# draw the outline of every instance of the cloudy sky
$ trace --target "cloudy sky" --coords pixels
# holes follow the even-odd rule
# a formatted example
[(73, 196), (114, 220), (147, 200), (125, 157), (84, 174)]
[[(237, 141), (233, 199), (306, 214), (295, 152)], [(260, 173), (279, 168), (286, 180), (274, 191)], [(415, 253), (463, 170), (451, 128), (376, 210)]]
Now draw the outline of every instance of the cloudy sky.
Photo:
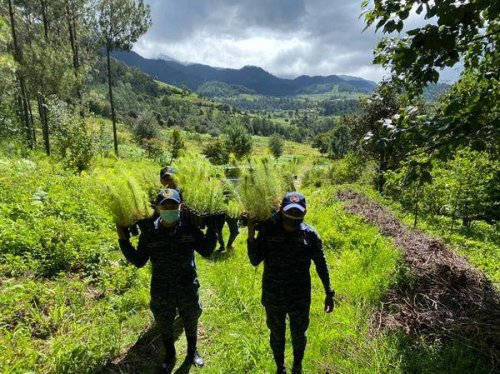
[[(314, 75), (347, 74), (378, 81), (386, 74), (381, 68), (372, 64), (373, 50), (380, 35), (369, 29), (363, 32), (364, 22), (359, 17), (361, 0), (199, 0), (145, 0), (151, 7), (153, 26), (133, 47), (136, 52), (147, 58), (167, 56), (183, 62), (195, 62), (220, 67), (240, 68), (246, 65), (259, 66), (276, 75), (283, 77), (295, 77), (303, 74)], [(444, 80), (456, 77), (457, 71), (450, 71), (443, 75)]]

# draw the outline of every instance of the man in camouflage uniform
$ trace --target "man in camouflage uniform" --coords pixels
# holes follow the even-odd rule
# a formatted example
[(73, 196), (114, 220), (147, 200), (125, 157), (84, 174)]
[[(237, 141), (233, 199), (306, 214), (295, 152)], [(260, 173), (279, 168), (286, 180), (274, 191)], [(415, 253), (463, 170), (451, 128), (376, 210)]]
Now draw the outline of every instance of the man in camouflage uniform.
[(287, 193), (283, 200), (280, 212), (274, 216), (271, 220), (260, 225), (259, 234), (255, 240), (255, 225), (249, 221), (248, 232), (248, 254), (251, 264), (256, 266), (263, 262), (264, 266), (262, 290), (262, 302), (266, 311), (267, 324), (270, 331), (270, 343), (279, 374), (286, 373), (284, 361), (286, 320), (289, 315), (294, 358), (292, 373), (302, 373), (302, 362), (306, 345), (306, 333), (309, 323), (309, 317), (311, 298), (311, 281), (309, 269), (312, 260), (315, 264), (316, 269), (325, 289), (325, 312), (332, 312), (334, 305), (334, 292), (331, 286), (328, 268), (324, 254), (321, 240), (314, 229), (303, 222), (306, 211), (306, 198), (298, 192)]
[(197, 326), (202, 310), (199, 298), (197, 272), (194, 250), (205, 257), (209, 257), (215, 249), (217, 237), (216, 228), (209, 226), (205, 236), (201, 230), (180, 219), (179, 208), (181, 201), (178, 190), (166, 189), (157, 194), (156, 205), (160, 217), (156, 220), (154, 229), (140, 234), (137, 250), (132, 245), (125, 230), (118, 228), (119, 240), (120, 247), (127, 260), (138, 267), (143, 267), (149, 259), (152, 264), (151, 295), (150, 306), (161, 332), (166, 352), (166, 356), (164, 364), (164, 372), (171, 372), (175, 364), (175, 353), (173, 325), (177, 310), (182, 319), (188, 343), (188, 354), (186, 360), (190, 361), (197, 366), (203, 366), (203, 360), (199, 355), (196, 347), (197, 339)]

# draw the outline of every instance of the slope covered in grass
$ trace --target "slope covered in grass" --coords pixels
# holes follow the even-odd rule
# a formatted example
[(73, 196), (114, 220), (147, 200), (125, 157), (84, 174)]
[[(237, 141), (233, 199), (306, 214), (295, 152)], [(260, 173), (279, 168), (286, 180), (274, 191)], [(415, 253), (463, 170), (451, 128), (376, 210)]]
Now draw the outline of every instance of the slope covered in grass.
[[(0, 354), (0, 371), (7, 373), (41, 372), (60, 373), (155, 373), (161, 358), (162, 350), (158, 334), (152, 327), (152, 318), (149, 309), (149, 267), (139, 270), (125, 262), (118, 248), (111, 215), (93, 192), (98, 176), (106, 175), (117, 162), (111, 159), (101, 159), (93, 171), (77, 175), (45, 157), (33, 156), (29, 159), (14, 157), (0, 159), (0, 186), (3, 192), (0, 198), (0, 345), (5, 348)], [(443, 372), (484, 371), (487, 366), (463, 344), (446, 345), (444, 351), (439, 344), (427, 345), (399, 333), (380, 330), (375, 315), (389, 288), (409, 281), (401, 264), (401, 254), (390, 239), (383, 237), (377, 230), (346, 211), (343, 204), (339, 201), (334, 187), (304, 188), (309, 203), (307, 221), (316, 227), (322, 237), (334, 287), (337, 292), (337, 306), (332, 315), (323, 313), (324, 294), (318, 277), (313, 273), (313, 299), (308, 347), (304, 363), (305, 373)], [(246, 251), (246, 231), (243, 227), (233, 251), (198, 260), (204, 310), (200, 325), (200, 349), (207, 361), (205, 373), (270, 373), (273, 366), (263, 308), (260, 303), (262, 267), (253, 268), (248, 261)], [(147, 161), (121, 160), (121, 166), (131, 170), (154, 171), (159, 166)], [(182, 334), (177, 344), (179, 356), (185, 355), (185, 342)], [(291, 344), (288, 338), (287, 363), (291, 362)]]
[[(28, 159), (12, 157), (0, 159), (0, 249), (0, 346), (5, 347), (0, 354), (0, 373), (48, 372), (96, 372), (104, 362), (118, 353), (122, 346), (133, 342), (149, 317), (147, 310), (149, 294), (146, 286), (148, 281), (147, 271), (138, 272), (126, 266), (118, 249), (111, 216), (96, 199), (93, 191), (98, 177), (95, 173), (77, 175), (44, 157)], [(133, 164), (137, 167), (155, 166), (144, 162)], [(101, 171), (104, 175), (111, 168), (103, 163)]]

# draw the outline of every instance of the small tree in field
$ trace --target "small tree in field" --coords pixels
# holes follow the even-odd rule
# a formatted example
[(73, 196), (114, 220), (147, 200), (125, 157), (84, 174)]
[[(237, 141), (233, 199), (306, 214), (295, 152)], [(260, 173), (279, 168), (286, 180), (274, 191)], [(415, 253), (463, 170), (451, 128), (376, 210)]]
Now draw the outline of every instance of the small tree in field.
[(217, 165), (226, 165), (229, 161), (229, 153), (226, 148), (225, 144), (219, 140), (215, 140), (208, 143), (203, 149), (202, 153), (209, 159), (212, 164)]
[(144, 139), (160, 139), (160, 128), (154, 115), (148, 113), (144, 113), (139, 116), (133, 128), (133, 133), (135, 138), (137, 142), (141, 142)]
[(239, 159), (251, 153), (252, 147), (252, 140), (251, 136), (247, 131), (242, 125), (235, 125), (230, 127), (226, 134), (224, 143), (229, 153), (232, 153)]
[(274, 135), (270, 137), (268, 146), (271, 152), (276, 159), (277, 159), (283, 154), (284, 144), (283, 139), (278, 134), (274, 134)]
[(174, 129), (169, 140), (169, 149), (172, 159), (173, 160), (178, 158), (179, 157), (182, 150), (185, 149), (185, 144), (181, 133), (178, 129)]

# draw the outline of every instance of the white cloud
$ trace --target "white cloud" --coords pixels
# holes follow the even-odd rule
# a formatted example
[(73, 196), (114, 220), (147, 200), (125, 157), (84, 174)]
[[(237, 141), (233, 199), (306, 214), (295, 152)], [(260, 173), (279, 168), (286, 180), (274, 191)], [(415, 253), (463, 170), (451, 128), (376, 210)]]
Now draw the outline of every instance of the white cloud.
[[(246, 65), (259, 66), (276, 75), (283, 76), (347, 74), (378, 81), (386, 74), (382, 68), (372, 64), (374, 48), (379, 37), (372, 29), (362, 32), (365, 26), (363, 19), (358, 18), (361, 12), (360, 1), (330, 0), (209, 0), (186, 0), (181, 2), (172, 0), (146, 0), (152, 7), (153, 24), (152, 29), (137, 42), (133, 49), (144, 57), (153, 58), (165, 55), (184, 62), (200, 63), (220, 67), (240, 68)], [(417, 17), (412, 15), (412, 25)]]

